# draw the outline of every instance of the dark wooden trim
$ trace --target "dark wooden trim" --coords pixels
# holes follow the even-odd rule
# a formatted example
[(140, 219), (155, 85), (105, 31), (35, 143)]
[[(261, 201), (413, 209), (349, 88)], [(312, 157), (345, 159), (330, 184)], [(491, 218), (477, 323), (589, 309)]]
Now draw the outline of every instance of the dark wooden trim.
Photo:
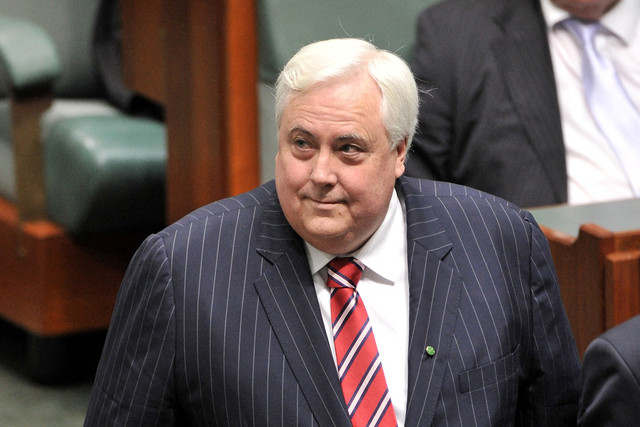
[[(127, 45), (123, 47), (125, 74), (128, 85), (165, 103), (168, 144), (167, 189), (167, 221), (173, 222), (192, 210), (210, 202), (246, 191), (258, 185), (260, 177), (257, 105), (257, 52), (255, 4), (253, 0), (225, 0), (217, 1), (183, 0), (123, 0), (123, 40)], [(156, 39), (150, 43), (141, 43), (150, 37)], [(146, 61), (156, 61), (151, 67)]]

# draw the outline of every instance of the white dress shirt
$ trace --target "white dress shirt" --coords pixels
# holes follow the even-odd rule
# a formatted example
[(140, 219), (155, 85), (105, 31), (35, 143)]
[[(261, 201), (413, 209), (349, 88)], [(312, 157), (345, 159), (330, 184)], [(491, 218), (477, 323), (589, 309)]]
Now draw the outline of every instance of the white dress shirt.
[[(559, 23), (570, 16), (567, 12), (557, 7), (549, 0), (541, 0), (542, 9), (547, 24), (549, 41), (558, 95), (566, 153), (568, 181), (568, 200), (570, 204), (579, 204), (629, 198), (633, 197), (633, 192), (610, 145), (598, 128), (591, 114), (582, 88), (581, 65), (581, 48), (573, 36)], [(621, 81), (636, 108), (640, 110), (640, 0), (620, 0), (600, 21), (609, 33), (596, 35), (595, 43), (599, 52), (610, 58), (617, 70)]]
[[(365, 268), (357, 288), (364, 303), (371, 322), (392, 402), (399, 426), (404, 426), (407, 398), (408, 376), (409, 297), (406, 232), (406, 222), (404, 210), (394, 189), (388, 210), (383, 223), (367, 242), (357, 251), (341, 256), (354, 256), (365, 264)], [(335, 352), (331, 324), (330, 289), (326, 284), (327, 274), (327, 265), (335, 256), (320, 251), (305, 242), (306, 250), (327, 335), (335, 358)]]

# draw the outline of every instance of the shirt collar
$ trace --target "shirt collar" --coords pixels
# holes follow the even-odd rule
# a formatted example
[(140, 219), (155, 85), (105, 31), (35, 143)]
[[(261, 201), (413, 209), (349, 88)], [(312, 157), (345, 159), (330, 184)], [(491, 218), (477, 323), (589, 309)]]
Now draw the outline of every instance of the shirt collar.
[(557, 24), (566, 19), (570, 18), (570, 14), (566, 11), (558, 7), (550, 0), (540, 0), (542, 12), (548, 29), (550, 30)]
[[(389, 282), (396, 282), (398, 278), (398, 269), (393, 266), (397, 265), (393, 260), (406, 258), (406, 231), (404, 213), (399, 199), (394, 188), (385, 218), (380, 226), (363, 246), (350, 254), (344, 254), (339, 256), (354, 256), (366, 265), (365, 272), (369, 269)], [(305, 247), (312, 275), (318, 273), (330, 261), (336, 256), (320, 251), (305, 241)], [(397, 258), (398, 254), (402, 258)]]
[[(617, 36), (626, 44), (630, 44), (637, 32), (640, 24), (640, 1), (636, 0), (620, 0), (610, 11), (605, 14), (601, 20), (602, 25)], [(568, 12), (558, 7), (550, 0), (540, 0), (542, 10), (547, 27), (550, 31), (557, 24), (566, 19), (571, 17)]]

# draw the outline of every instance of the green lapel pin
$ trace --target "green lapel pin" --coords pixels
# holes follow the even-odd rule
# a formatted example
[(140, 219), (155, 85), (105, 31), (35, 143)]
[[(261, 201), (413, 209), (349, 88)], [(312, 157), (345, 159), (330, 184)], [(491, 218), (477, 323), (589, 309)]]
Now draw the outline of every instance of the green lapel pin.
[(436, 351), (434, 347), (429, 345), (429, 346), (426, 347), (426, 353), (429, 357), (433, 357), (435, 355)]

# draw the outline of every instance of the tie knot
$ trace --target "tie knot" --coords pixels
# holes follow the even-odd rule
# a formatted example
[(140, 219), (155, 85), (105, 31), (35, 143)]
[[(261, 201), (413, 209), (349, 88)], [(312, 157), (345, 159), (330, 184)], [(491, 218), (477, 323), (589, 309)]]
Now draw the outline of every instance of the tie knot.
[(597, 21), (583, 21), (575, 18), (571, 18), (564, 21), (565, 26), (573, 35), (581, 45), (585, 46), (589, 45), (593, 45), (593, 39), (595, 35), (599, 30), (601, 28), (601, 24)]
[(364, 263), (353, 257), (337, 257), (328, 263), (328, 275), (327, 286), (334, 288), (339, 288), (344, 287), (351, 288), (355, 288), (359, 281), (364, 268)]

